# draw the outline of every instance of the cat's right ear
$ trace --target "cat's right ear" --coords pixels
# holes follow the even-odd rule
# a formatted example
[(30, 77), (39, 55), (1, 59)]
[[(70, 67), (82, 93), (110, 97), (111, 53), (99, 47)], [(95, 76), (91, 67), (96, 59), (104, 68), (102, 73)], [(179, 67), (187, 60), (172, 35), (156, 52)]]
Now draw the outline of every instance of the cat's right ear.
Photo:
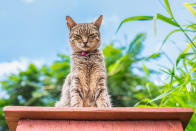
[(71, 29), (72, 28), (76, 25), (76, 23), (70, 16), (66, 16), (67, 25), (70, 31)]

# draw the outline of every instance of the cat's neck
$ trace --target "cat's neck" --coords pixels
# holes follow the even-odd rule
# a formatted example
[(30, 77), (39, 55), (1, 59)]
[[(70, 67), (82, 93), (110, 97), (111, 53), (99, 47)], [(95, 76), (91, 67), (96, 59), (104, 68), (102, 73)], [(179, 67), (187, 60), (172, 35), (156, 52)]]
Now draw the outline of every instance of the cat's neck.
[(100, 53), (99, 49), (95, 49), (97, 50), (89, 51), (84, 51), (76, 52), (72, 52), (72, 55), (79, 55), (84, 56), (88, 55), (99, 54)]

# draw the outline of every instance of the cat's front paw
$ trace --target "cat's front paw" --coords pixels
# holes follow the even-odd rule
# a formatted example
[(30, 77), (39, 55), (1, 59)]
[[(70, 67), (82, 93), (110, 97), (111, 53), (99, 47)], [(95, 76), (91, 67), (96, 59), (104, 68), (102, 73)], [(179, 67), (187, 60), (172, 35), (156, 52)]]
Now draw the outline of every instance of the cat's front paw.
[(55, 103), (55, 107), (66, 107), (66, 105), (60, 101), (58, 101)]
[(97, 103), (96, 101), (96, 104), (98, 108), (102, 108), (106, 107), (111, 108), (111, 103), (106, 102), (102, 101), (98, 101)]
[(71, 101), (71, 107), (83, 107), (83, 103), (82, 100), (75, 100)]

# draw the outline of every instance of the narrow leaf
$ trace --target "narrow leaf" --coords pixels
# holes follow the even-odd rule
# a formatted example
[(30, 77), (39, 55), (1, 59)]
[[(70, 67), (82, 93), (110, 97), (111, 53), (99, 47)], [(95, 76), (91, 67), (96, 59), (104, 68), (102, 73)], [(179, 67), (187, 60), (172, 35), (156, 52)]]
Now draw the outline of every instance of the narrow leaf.
[[(170, 36), (176, 32), (178, 32), (182, 30), (180, 29), (176, 29), (172, 31), (165, 37), (165, 38), (162, 43), (161, 48), (160, 46), (160, 50), (166, 42)], [(195, 31), (189, 30), (183, 30), (189, 32), (193, 32)]]
[[(134, 17), (129, 17), (123, 20), (118, 27), (116, 32), (118, 32), (122, 25), (127, 22), (132, 21), (142, 21), (153, 20), (154, 17), (152, 16), (132, 16)], [(176, 23), (176, 22), (171, 19), (173, 18), (169, 18), (160, 14), (158, 14), (156, 15), (157, 19), (158, 19), (165, 22), (170, 24), (171, 25), (178, 27), (180, 26)]]
[(174, 26), (179, 27), (179, 26), (175, 21), (174, 22), (172, 18), (170, 18), (158, 13), (157, 15), (157, 19), (161, 20), (165, 22)]
[(183, 52), (184, 54), (187, 53), (190, 48), (194, 46), (190, 43), (189, 44), (187, 47)]
[(144, 33), (141, 33), (137, 34), (137, 36), (133, 39), (135, 40), (131, 41), (131, 43), (129, 45), (128, 51), (126, 52), (131, 52), (133, 49), (134, 45), (138, 45), (136, 44), (140, 43), (145, 40), (146, 36), (146, 34)]
[(175, 89), (176, 91), (176, 88), (173, 88), (163, 93), (157, 97), (151, 100), (150, 102), (152, 102), (162, 99), (162, 98), (167, 96), (171, 94)]
[(116, 32), (118, 32), (122, 25), (123, 24), (130, 21), (139, 21), (152, 20), (153, 18), (153, 16), (132, 16), (134, 17), (129, 17), (123, 20), (118, 27)]
[(147, 60), (159, 58), (161, 55), (161, 53), (155, 53), (145, 58), (144, 60)]
[(143, 68), (147, 75), (148, 75), (149, 77), (150, 73), (147, 67), (143, 64)]
[(187, 54), (183, 53), (179, 55), (176, 61), (176, 67), (178, 65), (181, 59), (183, 59), (188, 56), (192, 55), (196, 55), (196, 53), (185, 53)]
[(168, 12), (173, 19), (173, 15), (169, 4), (168, 0), (164, 0), (165, 4), (167, 8)]
[(193, 41), (196, 40), (196, 35), (193, 39)]
[(196, 24), (192, 23), (189, 25), (183, 25), (181, 26), (187, 27), (193, 29), (193, 32), (196, 32)]
[(189, 11), (190, 12), (196, 17), (196, 11), (190, 4), (186, 3), (184, 3), (184, 5)]

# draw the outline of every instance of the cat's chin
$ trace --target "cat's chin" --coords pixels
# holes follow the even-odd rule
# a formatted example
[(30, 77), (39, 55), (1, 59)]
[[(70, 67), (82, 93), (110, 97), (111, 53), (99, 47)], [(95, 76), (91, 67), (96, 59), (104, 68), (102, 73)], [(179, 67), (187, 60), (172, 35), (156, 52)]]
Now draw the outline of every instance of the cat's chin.
[(80, 52), (92, 52), (96, 50), (96, 49), (91, 50), (93, 49), (86, 49), (85, 51), (85, 49)]
[(91, 51), (91, 49), (87, 47), (83, 48), (81, 48), (81, 51), (85, 51), (86, 52)]

